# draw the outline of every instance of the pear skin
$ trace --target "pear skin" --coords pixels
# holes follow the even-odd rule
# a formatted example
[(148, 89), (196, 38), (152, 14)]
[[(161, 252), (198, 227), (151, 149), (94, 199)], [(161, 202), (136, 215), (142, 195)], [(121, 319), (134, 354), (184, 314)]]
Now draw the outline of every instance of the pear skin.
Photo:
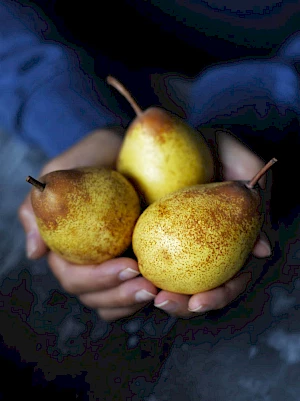
[(146, 110), (141, 117), (135, 119), (128, 128), (117, 161), (117, 170), (129, 179), (139, 191), (146, 204), (150, 204), (167, 194), (190, 185), (204, 183), (211, 181), (214, 173), (213, 160), (207, 144), (201, 134), (196, 132), (178, 117), (167, 112), (162, 109), (153, 107)]
[(117, 88), (128, 100), (134, 109), (137, 115), (127, 129), (117, 162), (117, 170), (131, 181), (147, 206), (167, 194), (190, 185), (206, 183), (212, 181), (214, 174), (214, 161), (208, 145), (201, 133), (196, 131), (181, 118), (159, 107), (151, 107), (142, 111), (125, 88), (113, 78), (109, 77), (108, 82)]
[(31, 201), (40, 233), (48, 247), (63, 258), (77, 264), (98, 264), (122, 254), (130, 246), (134, 226), (140, 213), (139, 197), (131, 184), (119, 173), (110, 169), (88, 167), (76, 169), (56, 171), (46, 174), (37, 181), (30, 177), (26, 180), (35, 185), (31, 191)]
[(179, 190), (160, 199), (149, 206), (140, 216), (134, 230), (132, 243), (134, 252), (137, 258), (141, 274), (159, 288), (168, 291), (189, 295), (209, 290), (218, 287), (230, 279), (242, 268), (251, 252), (258, 237), (263, 221), (261, 210), (262, 204), (260, 194), (254, 187), (261, 174), (250, 184), (237, 181), (226, 181), (193, 186)]

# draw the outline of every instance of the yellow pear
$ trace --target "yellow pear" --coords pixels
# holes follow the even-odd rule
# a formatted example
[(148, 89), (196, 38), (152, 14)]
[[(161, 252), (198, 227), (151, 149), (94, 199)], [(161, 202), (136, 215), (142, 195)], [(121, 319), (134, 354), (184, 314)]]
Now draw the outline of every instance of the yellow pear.
[(133, 229), (140, 212), (139, 198), (135, 190), (126, 178), (116, 171), (103, 168), (85, 167), (76, 169), (55, 171), (42, 176), (38, 181), (31, 177), (27, 177), (27, 181), (34, 185), (31, 192), (31, 201), (40, 233), (47, 246), (53, 251), (68, 261), (78, 264), (96, 264), (115, 257), (123, 253), (131, 243)]
[(138, 191), (146, 205), (152, 203), (167, 194), (190, 185), (206, 183), (212, 181), (214, 174), (214, 167), (213, 158), (207, 143), (201, 133), (196, 131), (181, 118), (159, 107), (150, 107), (143, 112), (139, 107), (128, 91), (114, 77), (107, 77), (108, 82), (121, 92), (131, 104), (137, 115), (127, 129), (117, 162), (117, 170), (129, 179)]
[(219, 286), (231, 278), (241, 269), (252, 250), (259, 234), (262, 225), (261, 198), (256, 186), (258, 180), (277, 159), (273, 159), (249, 182), (232, 181), (218, 182), (188, 187), (177, 191), (164, 197), (150, 205), (140, 216), (135, 227), (132, 240), (133, 250), (137, 258), (141, 274), (159, 288), (168, 291), (185, 294), (193, 294), (209, 290)]

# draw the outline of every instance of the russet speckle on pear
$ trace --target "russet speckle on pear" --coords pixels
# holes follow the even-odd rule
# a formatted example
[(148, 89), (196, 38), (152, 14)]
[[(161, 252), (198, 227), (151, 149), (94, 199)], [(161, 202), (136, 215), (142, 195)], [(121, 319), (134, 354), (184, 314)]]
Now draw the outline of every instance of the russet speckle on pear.
[(49, 173), (39, 179), (45, 186), (44, 190), (33, 187), (31, 194), (33, 208), (40, 233), (48, 247), (68, 261), (79, 264), (96, 264), (115, 257), (123, 253), (130, 245), (134, 226), (140, 213), (140, 207), (138, 195), (126, 178), (116, 171), (103, 168), (86, 167), (70, 170), (62, 170)]
[(234, 276), (243, 266), (251, 252), (258, 237), (263, 222), (261, 197), (258, 191), (245, 183), (236, 181), (225, 181), (192, 186), (179, 190), (167, 195), (150, 205), (140, 216), (135, 227), (132, 240), (133, 250), (137, 258), (141, 274), (159, 288), (168, 291), (189, 295), (209, 290), (218, 287)]
[(200, 133), (196, 132), (178, 117), (169, 113), (162, 109), (153, 107), (148, 109), (128, 127), (117, 162), (117, 169), (131, 181), (139, 190), (147, 205), (167, 194), (190, 185), (208, 182), (212, 179), (214, 172), (212, 158), (209, 148)]
[(205, 183), (212, 181), (214, 174), (214, 164), (212, 155), (207, 143), (201, 133), (196, 131), (181, 118), (159, 107), (150, 107), (143, 112), (122, 85), (110, 76), (107, 81), (118, 89), (129, 101), (137, 115), (127, 129), (117, 162), (117, 170), (131, 181), (140, 194), (146, 206), (167, 194), (190, 185)]

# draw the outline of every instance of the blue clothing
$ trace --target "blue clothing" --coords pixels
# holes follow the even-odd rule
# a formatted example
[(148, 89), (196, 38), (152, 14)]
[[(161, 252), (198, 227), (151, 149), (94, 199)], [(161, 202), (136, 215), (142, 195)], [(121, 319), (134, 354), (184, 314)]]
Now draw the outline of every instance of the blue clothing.
[(90, 131), (98, 127), (123, 124), (119, 113), (115, 114), (104, 105), (103, 98), (103, 92), (108, 98), (110, 94), (104, 83), (102, 88), (97, 88), (92, 78), (81, 69), (78, 57), (75, 51), (59, 43), (44, 42), (42, 35), (46, 23), (41, 20), (36, 12), (32, 8), (22, 6), (10, 1), (1, 1), (0, 6), (0, 128), (20, 136), (28, 142), (38, 146), (50, 157), (55, 156), (68, 148)]
[[(75, 50), (58, 42), (48, 41), (43, 38), (43, 33), (47, 28), (47, 24), (33, 8), (5, 0), (0, 2), (0, 128), (16, 134), (27, 141), (40, 147), (51, 158), (65, 150), (93, 129), (113, 125), (127, 126), (128, 118), (116, 105), (112, 93), (104, 82), (96, 81), (81, 69), (79, 57)], [(247, 135), (239, 133), (243, 140), (255, 148), (255, 133), (274, 142), (282, 140), (285, 134), (282, 128), (290, 123), (293, 118), (298, 118), (300, 112), (299, 77), (295, 65), (300, 59), (300, 35), (296, 35), (282, 46), (274, 57), (258, 60), (244, 60), (216, 65), (201, 73), (193, 82), (183, 106), (189, 122), (196, 127), (204, 124), (234, 125), (243, 124), (251, 128), (251, 133)], [(267, 129), (270, 127), (278, 127), (277, 131)]]
[[(102, 81), (94, 79), (82, 69), (79, 55), (75, 50), (59, 42), (45, 40), (44, 33), (47, 29), (47, 22), (31, 7), (7, 0), (1, 0), (0, 5), (0, 128), (18, 136), (43, 150), (48, 157), (54, 157), (67, 149), (93, 129), (116, 125), (126, 127), (130, 120), (117, 101), (116, 91), (112, 90)], [(216, 64), (199, 73), (192, 81), (188, 91), (180, 93), (178, 101), (186, 114), (188, 123), (197, 128), (201, 125), (224, 126), (229, 129), (262, 157), (267, 160), (275, 156), (282, 162), (275, 181), (285, 183), (287, 187), (294, 188), (291, 171), (296, 171), (300, 138), (299, 132), (300, 98), (300, 84), (297, 66), (300, 60), (300, 33), (296, 32), (268, 57), (260, 59), (239, 59)], [(296, 196), (286, 196), (285, 205), (280, 203), (280, 208), (287, 211), (299, 205)], [(274, 199), (280, 199), (280, 186), (274, 185)]]

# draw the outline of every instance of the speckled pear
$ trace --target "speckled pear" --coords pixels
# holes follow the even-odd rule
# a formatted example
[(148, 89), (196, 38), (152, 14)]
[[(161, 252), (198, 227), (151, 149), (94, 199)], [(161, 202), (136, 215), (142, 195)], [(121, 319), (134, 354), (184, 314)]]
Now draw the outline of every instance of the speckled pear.
[(212, 181), (214, 174), (214, 165), (213, 158), (207, 143), (201, 133), (196, 131), (181, 118), (159, 107), (150, 107), (143, 112), (139, 107), (128, 91), (114, 77), (108, 77), (107, 81), (124, 95), (135, 111), (137, 116), (128, 127), (124, 139), (117, 162), (117, 170), (129, 179), (138, 191), (146, 205), (150, 204), (167, 194), (190, 185), (206, 183)]
[(251, 252), (258, 237), (262, 225), (261, 200), (259, 192), (255, 187), (261, 176), (276, 160), (272, 159), (250, 182), (228, 181), (211, 183), (184, 188), (166, 196), (150, 205), (140, 216), (134, 230), (132, 243), (134, 252), (137, 258), (141, 274), (159, 288), (168, 291), (189, 295), (209, 290), (218, 287), (234, 276), (241, 269)]
[(31, 177), (27, 177), (27, 181), (34, 185), (31, 192), (31, 200), (37, 223), (41, 236), (49, 248), (66, 260), (78, 264), (97, 264), (120, 255), (128, 248), (131, 242), (134, 226), (140, 213), (139, 198), (135, 190), (125, 177), (116, 171), (103, 168), (86, 167), (69, 170), (60, 170), (49, 173), (36, 180)]

